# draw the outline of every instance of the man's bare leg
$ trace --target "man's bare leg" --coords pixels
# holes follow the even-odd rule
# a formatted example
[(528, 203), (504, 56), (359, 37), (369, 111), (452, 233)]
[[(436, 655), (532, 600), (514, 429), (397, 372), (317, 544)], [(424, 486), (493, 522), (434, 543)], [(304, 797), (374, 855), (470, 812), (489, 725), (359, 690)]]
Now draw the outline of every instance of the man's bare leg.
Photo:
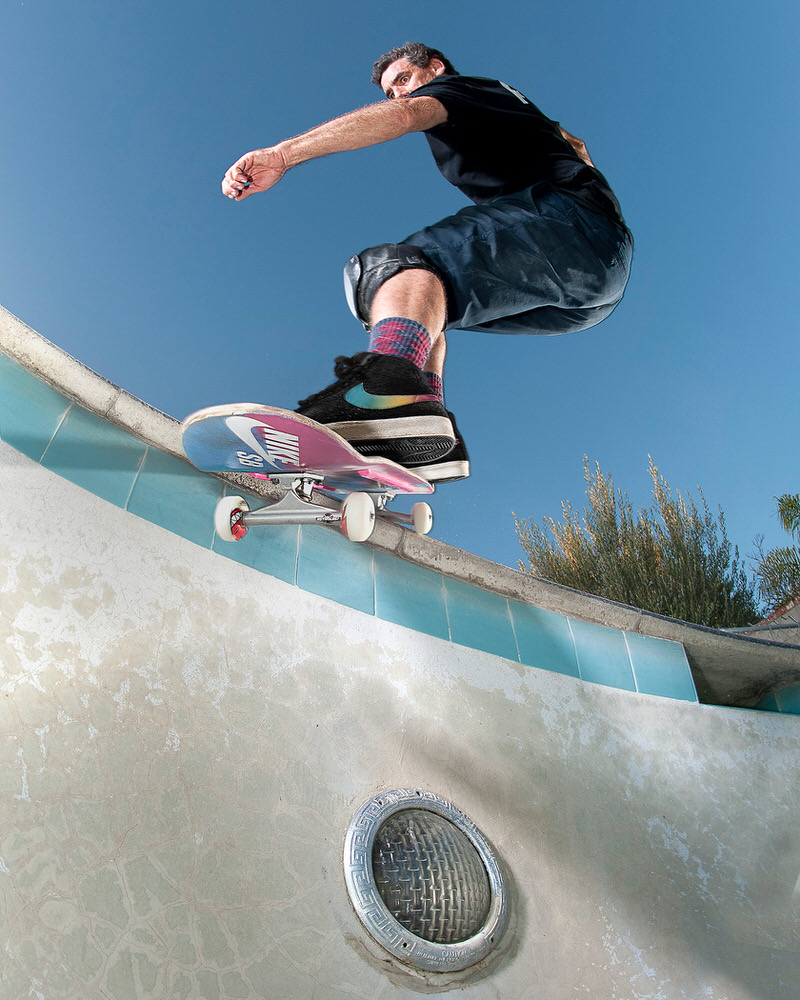
[[(446, 350), (444, 327), (446, 320), (446, 294), (440, 279), (432, 272), (422, 269), (409, 269), (400, 272), (382, 284), (374, 296), (370, 314), (371, 329), (383, 320), (400, 317), (412, 320), (426, 328), (431, 338), (431, 350), (423, 369), (424, 373), (438, 376), (439, 384), (437, 394), (442, 402), (441, 392)], [(469, 457), (455, 425), (455, 418), (449, 414), (457, 438), (454, 448), (442, 458), (433, 461), (413, 463), (412, 467), (433, 482), (439, 483), (464, 479), (470, 475)]]
[(469, 476), (469, 460), (455, 428), (454, 418), (444, 407), (441, 390), (434, 377), (441, 377), (445, 354), (446, 293), (440, 279), (429, 271), (417, 268), (400, 272), (382, 284), (374, 294), (370, 315), (371, 337), (369, 351), (350, 359), (340, 358), (337, 362), (351, 362), (352, 369), (337, 370), (338, 383), (300, 403), (298, 412), (331, 426), (365, 454), (378, 454), (392, 458), (436, 483), (451, 481)]
[(446, 295), (440, 279), (430, 271), (416, 268), (402, 271), (383, 283), (375, 294), (371, 307), (370, 318), (371, 327), (382, 320), (393, 317), (402, 317), (413, 320), (425, 327), (431, 337), (431, 354), (423, 370), (436, 373), (442, 379), (446, 348), (444, 330), (446, 318)]

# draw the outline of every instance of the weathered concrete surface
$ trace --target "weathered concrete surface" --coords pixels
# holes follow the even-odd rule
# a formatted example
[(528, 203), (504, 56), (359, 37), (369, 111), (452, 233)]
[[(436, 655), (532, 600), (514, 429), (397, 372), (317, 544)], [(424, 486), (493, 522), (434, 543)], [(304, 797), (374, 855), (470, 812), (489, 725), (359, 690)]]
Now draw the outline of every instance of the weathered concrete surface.
[[(590, 622), (681, 642), (686, 650), (700, 699), (709, 704), (755, 706), (767, 695), (800, 681), (800, 654), (797, 648), (778, 642), (727, 633), (675, 621), (562, 587), (489, 561), (437, 541), (416, 536), (402, 528), (382, 522), (370, 543), (374, 547), (416, 564), (536, 606)], [(0, 349), (64, 395), (149, 444), (176, 457), (183, 459), (177, 422), (110, 383), (63, 352), (0, 306)], [(273, 487), (247, 478), (248, 490), (267, 499), (276, 497)], [(219, 477), (236, 485), (242, 477)]]
[[(76, 1000), (175, 998), (388, 998), (454, 990), (467, 997), (527, 1000), (584, 997), (738, 1000), (796, 1000), (800, 971), (800, 725), (795, 717), (691, 704), (596, 686), (426, 637), (326, 601), (211, 553), (108, 504), (0, 444), (0, 663), (0, 939), (0, 996)], [(359, 805), (380, 789), (422, 787), (454, 801), (494, 844), (511, 886), (512, 920), (504, 942), (485, 966), (444, 980), (413, 978), (369, 941), (349, 904), (341, 868), (344, 833)]]

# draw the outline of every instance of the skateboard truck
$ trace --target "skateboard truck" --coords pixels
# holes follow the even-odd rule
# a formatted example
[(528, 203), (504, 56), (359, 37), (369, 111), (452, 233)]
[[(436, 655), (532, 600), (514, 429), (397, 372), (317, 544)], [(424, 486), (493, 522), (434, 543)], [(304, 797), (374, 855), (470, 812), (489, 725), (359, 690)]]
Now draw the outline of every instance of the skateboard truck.
[(411, 514), (387, 510), (386, 505), (396, 494), (391, 490), (349, 493), (339, 508), (331, 508), (319, 503), (312, 498), (313, 491), (323, 488), (324, 477), (316, 474), (270, 476), (270, 481), (279, 485), (283, 493), (280, 499), (253, 511), (242, 496), (226, 496), (217, 503), (214, 520), (216, 532), (223, 541), (237, 541), (244, 537), (250, 527), (271, 524), (340, 524), (345, 537), (353, 541), (366, 541), (372, 534), (377, 518), (409, 526), (418, 534), (427, 534), (432, 528), (432, 514), (430, 506), (423, 502), (413, 504)]

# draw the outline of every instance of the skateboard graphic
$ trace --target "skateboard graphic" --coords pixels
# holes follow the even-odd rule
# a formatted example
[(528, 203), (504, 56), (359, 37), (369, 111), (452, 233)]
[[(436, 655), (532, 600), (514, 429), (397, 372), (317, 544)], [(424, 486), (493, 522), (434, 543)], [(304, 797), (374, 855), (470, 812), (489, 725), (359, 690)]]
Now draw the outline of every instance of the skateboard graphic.
[[(427, 534), (432, 528), (432, 511), (426, 502), (415, 503), (410, 514), (386, 510), (387, 503), (398, 494), (432, 494), (435, 488), (424, 478), (388, 459), (363, 456), (331, 429), (291, 411), (259, 404), (241, 403), (204, 408), (186, 417), (181, 424), (184, 452), (191, 463), (203, 472), (237, 472), (268, 480), (281, 487), (281, 499), (253, 511), (242, 496), (227, 496), (218, 502), (213, 523), (221, 540), (239, 541), (250, 527), (266, 524), (339, 523), (346, 537), (355, 542), (369, 539), (378, 517), (411, 527), (419, 534)], [(345, 500), (338, 509), (325, 506), (311, 498), (315, 489)]]

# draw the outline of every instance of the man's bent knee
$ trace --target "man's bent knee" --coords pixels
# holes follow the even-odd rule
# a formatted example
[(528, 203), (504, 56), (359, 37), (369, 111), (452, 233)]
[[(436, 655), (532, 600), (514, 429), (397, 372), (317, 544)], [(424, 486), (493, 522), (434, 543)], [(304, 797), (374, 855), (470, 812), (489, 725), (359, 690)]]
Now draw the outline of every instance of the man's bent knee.
[(349, 259), (344, 269), (345, 292), (349, 308), (355, 317), (360, 320), (366, 329), (370, 329), (370, 315), (372, 303), (378, 289), (388, 280), (404, 270), (415, 269), (427, 270), (441, 278), (438, 271), (426, 256), (421, 248), (408, 244), (385, 244), (369, 248)]

